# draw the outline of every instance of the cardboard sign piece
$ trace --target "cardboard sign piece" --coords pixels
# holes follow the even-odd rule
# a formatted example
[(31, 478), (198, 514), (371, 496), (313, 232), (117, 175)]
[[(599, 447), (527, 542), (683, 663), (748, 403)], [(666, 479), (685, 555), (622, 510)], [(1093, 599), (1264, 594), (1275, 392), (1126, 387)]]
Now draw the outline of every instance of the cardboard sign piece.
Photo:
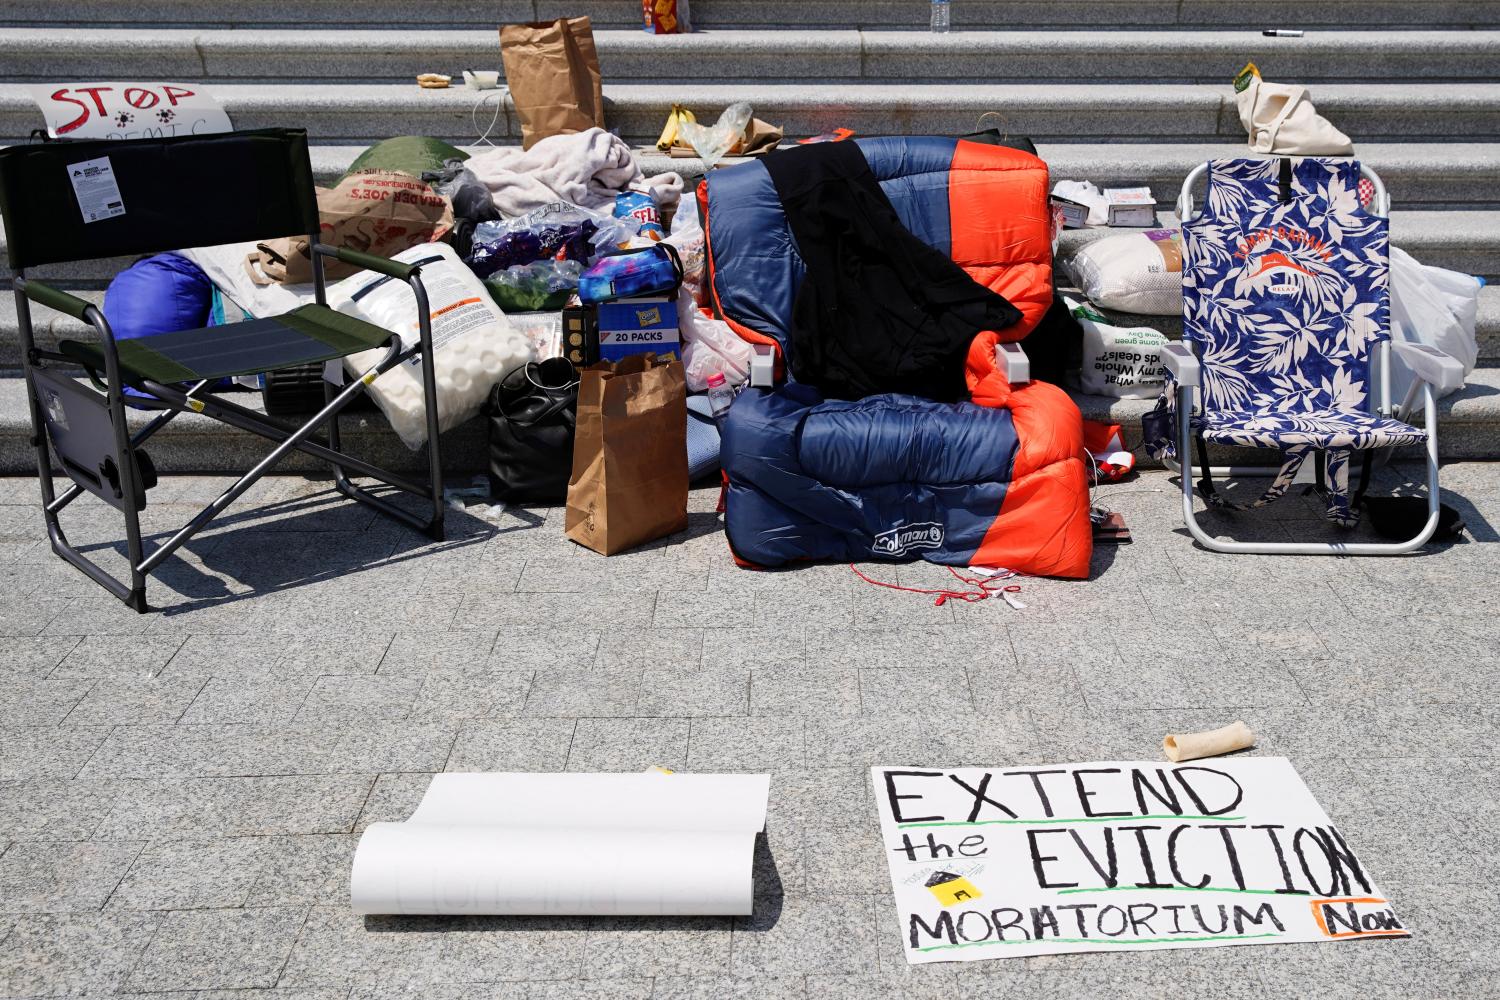
[(196, 85), (152, 82), (106, 82), (32, 85), (27, 88), (44, 115), (48, 137), (67, 139), (97, 139), (116, 140), (167, 137), (232, 131), (233, 126), (218, 101)]

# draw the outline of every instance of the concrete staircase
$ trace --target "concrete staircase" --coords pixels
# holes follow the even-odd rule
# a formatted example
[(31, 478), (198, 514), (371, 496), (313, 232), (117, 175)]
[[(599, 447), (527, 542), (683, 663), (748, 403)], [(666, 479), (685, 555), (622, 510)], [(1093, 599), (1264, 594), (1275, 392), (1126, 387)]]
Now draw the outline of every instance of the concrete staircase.
[[(594, 20), (611, 126), (637, 144), (654, 140), (670, 103), (685, 102), (706, 119), (740, 98), (795, 136), (845, 125), (862, 134), (962, 133), (993, 111), (1008, 130), (1035, 139), (1055, 178), (1087, 178), (1101, 184), (1148, 183), (1167, 206), (1191, 166), (1244, 148), (1228, 79), (1249, 59), (1271, 79), (1310, 84), (1319, 109), (1355, 139), (1361, 156), (1382, 174), (1394, 195), (1393, 241), (1426, 262), (1500, 279), (1500, 1), (1223, 0), (953, 0), (953, 33), (929, 35), (923, 0), (695, 0), (694, 35), (660, 38), (639, 32), (635, 0), (503, 0), (479, 6), (464, 0), (367, 0), (356, 9), (341, 0), (162, 0), (148, 4), (109, 0), (12, 0), (0, 9), (0, 145), (22, 141), (41, 121), (25, 90), (27, 83), (109, 79), (198, 80), (219, 98), (238, 126), (300, 125), (310, 129), (319, 177), (335, 178), (368, 143), (396, 134), (430, 134), (470, 147), (493, 117), (495, 143), (519, 142), (520, 126), (509, 104), (464, 90), (422, 91), (411, 80), (419, 72), (499, 67), (498, 24), (586, 13)], [(1481, 295), (1481, 365), (1467, 390), (1443, 403), (1442, 452), (1455, 458), (1500, 456), (1500, 290), (1497, 284)], [(0, 472), (27, 471), (31, 464), (14, 304), (0, 300)], [(262, 445), (184, 416), (150, 450), (163, 469), (240, 468)], [(95, 301), (123, 261), (103, 261), (37, 271)], [(347, 422), (365, 449), (409, 468), (423, 465), (372, 417)], [(452, 434), (446, 451), (455, 470), (482, 465), (482, 432), (470, 426)], [(1143, 403), (1083, 399), (1085, 410), (1133, 425)], [(40, 342), (78, 334), (78, 323), (36, 307)], [(702, 169), (696, 161), (670, 160), (652, 152), (642, 155), (647, 172)], [(1267, 27), (1307, 29), (1304, 38), (1266, 38)], [(1175, 319), (1125, 317), (1177, 334)], [(1068, 247), (1098, 234), (1069, 233)]]

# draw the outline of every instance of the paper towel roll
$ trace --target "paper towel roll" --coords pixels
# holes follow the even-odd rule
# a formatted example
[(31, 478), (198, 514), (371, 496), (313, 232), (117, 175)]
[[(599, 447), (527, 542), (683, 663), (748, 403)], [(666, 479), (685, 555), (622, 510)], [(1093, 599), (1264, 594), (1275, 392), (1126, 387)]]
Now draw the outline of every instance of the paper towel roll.
[(1220, 755), (1251, 747), (1255, 742), (1255, 735), (1243, 721), (1237, 720), (1231, 724), (1216, 730), (1186, 734), (1168, 734), (1163, 741), (1164, 752), (1170, 761), (1176, 762)]

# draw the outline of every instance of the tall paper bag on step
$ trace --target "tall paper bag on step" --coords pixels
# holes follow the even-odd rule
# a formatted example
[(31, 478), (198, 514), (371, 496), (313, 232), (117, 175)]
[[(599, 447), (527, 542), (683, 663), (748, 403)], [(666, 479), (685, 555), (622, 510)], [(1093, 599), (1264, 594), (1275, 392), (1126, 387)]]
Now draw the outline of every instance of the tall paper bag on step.
[(523, 127), (523, 147), (529, 149), (538, 141), (551, 135), (579, 133), (593, 127), (605, 127), (602, 81), (589, 17), (584, 16), (554, 21), (507, 25), (500, 29), (501, 52), (509, 93)]
[(687, 522), (686, 392), (684, 368), (679, 361), (647, 353), (591, 366), (580, 371), (572, 471), (568, 488), (565, 530), (569, 538), (607, 556), (685, 529)]

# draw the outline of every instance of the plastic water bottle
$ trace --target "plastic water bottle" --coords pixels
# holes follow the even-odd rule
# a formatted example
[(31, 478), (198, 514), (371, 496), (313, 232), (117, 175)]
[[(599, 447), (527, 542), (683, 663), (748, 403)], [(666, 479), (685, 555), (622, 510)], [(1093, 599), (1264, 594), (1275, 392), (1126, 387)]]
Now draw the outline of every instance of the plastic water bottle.
[(946, 33), (950, 30), (950, 0), (932, 0), (930, 26), (931, 32)]
[(717, 426), (721, 425), (735, 398), (734, 389), (728, 385), (722, 373), (713, 373), (708, 376), (707, 383), (707, 395), (712, 416)]

